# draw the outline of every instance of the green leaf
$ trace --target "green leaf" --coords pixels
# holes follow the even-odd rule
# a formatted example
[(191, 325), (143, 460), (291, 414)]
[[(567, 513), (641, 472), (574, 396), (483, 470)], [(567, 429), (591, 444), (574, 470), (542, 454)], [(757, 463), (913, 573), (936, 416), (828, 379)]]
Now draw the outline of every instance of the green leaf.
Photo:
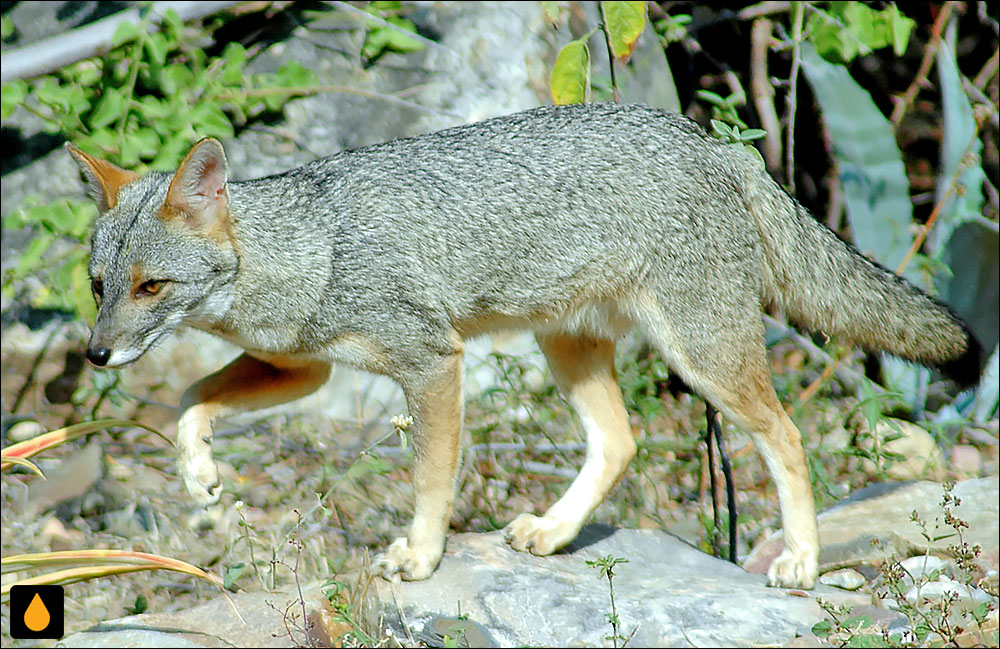
[(622, 63), (627, 62), (635, 49), (646, 22), (646, 3), (642, 1), (615, 1), (613, 2), (602, 2), (601, 6), (612, 52), (615, 58)]
[(544, 1), (541, 3), (547, 20), (549, 24), (553, 25), (558, 24), (561, 13), (560, 3), (553, 1)]
[[(424, 43), (416, 38), (411, 37), (396, 29), (372, 23), (362, 46), (362, 56), (367, 60), (374, 60), (387, 51), (402, 53), (418, 51), (424, 48)], [(389, 16), (384, 20), (406, 31), (416, 33), (416, 27), (410, 20), (396, 16)]]
[(104, 93), (90, 117), (89, 122), (93, 128), (101, 128), (113, 123), (119, 121), (126, 108), (125, 100), (122, 94), (118, 89), (108, 87), (104, 89)]
[(811, 627), (812, 632), (819, 637), (826, 637), (830, 632), (832, 628), (832, 624), (830, 620), (823, 620), (816, 623)]
[(572, 41), (560, 50), (550, 76), (551, 93), (554, 103), (558, 105), (580, 103), (586, 102), (589, 96), (590, 84), (590, 55), (587, 43), (590, 33), (580, 39)]
[(299, 88), (313, 86), (318, 84), (318, 77), (313, 71), (303, 66), (296, 61), (289, 61), (280, 68), (276, 74), (275, 80), (277, 84), (284, 87)]
[(142, 32), (138, 25), (126, 21), (120, 23), (115, 30), (112, 39), (112, 48), (116, 48), (123, 44), (131, 41), (141, 36)]
[(228, 590), (235, 591), (235, 585), (237, 581), (245, 575), (252, 573), (254, 567), (250, 564), (241, 562), (236, 564), (230, 565), (225, 568), (223, 579), (224, 588)]
[(246, 59), (246, 50), (240, 43), (234, 42), (230, 42), (226, 47), (223, 53), (223, 64), (222, 81), (225, 85), (238, 87), (242, 86), (243, 78), (243, 70)]
[(0, 118), (7, 119), (13, 114), (16, 109), (25, 99), (27, 95), (27, 83), (21, 80), (16, 80), (11, 82), (3, 84), (0, 94)]
[(74, 264), (70, 280), (71, 301), (75, 311), (88, 325), (92, 325), (96, 320), (97, 310), (91, 289), (91, 284), (86, 262), (83, 258), (79, 263)]
[(892, 34), (892, 45), (896, 56), (902, 56), (907, 49), (909, 37), (916, 22), (900, 13), (899, 9), (895, 4), (891, 4), (886, 11), (889, 12), (889, 18)]
[(183, 22), (174, 8), (170, 8), (163, 14), (163, 20), (164, 30), (168, 32), (168, 35), (171, 40), (180, 40), (183, 34), (184, 27)]
[(190, 113), (191, 125), (201, 137), (215, 137), (223, 139), (233, 138), (234, 132), (233, 126), (229, 119), (219, 106), (211, 103), (201, 103)]
[(177, 64), (171, 64), (162, 69), (159, 76), (162, 86), (163, 93), (168, 97), (172, 97), (181, 91), (181, 89), (194, 85), (194, 72), (185, 65)]
[(169, 45), (165, 36), (159, 32), (154, 32), (145, 39), (144, 45), (150, 56), (157, 66), (161, 66), (165, 63)]

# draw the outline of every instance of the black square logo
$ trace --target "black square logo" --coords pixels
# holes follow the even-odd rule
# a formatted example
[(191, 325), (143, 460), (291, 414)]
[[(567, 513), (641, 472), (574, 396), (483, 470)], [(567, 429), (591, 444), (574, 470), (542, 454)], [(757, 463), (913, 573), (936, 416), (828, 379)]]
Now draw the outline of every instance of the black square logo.
[(16, 639), (60, 639), (64, 633), (64, 587), (57, 585), (13, 585), (10, 590), (10, 636)]

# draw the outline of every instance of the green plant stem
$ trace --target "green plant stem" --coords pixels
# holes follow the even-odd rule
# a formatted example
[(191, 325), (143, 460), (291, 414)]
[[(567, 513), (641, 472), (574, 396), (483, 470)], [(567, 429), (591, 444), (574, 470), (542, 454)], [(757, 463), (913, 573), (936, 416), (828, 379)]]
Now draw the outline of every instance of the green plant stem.
[(600, 3), (602, 22), (601, 27), (607, 50), (613, 93), (614, 102), (618, 104), (620, 100), (618, 87), (616, 79), (615, 64), (615, 59), (612, 48), (611, 41), (611, 36), (608, 30), (604, 7), (604, 3)]
[[(133, 60), (130, 69), (129, 79), (125, 96), (125, 105), (119, 122), (118, 133), (119, 152), (120, 152), (125, 130), (128, 120), (130, 110), (133, 100), (134, 90), (137, 79), (138, 71), (141, 64), (141, 57), (143, 42), (141, 38), (137, 38), (133, 50)], [(145, 30), (147, 24), (145, 20), (142, 25), (142, 29)]]

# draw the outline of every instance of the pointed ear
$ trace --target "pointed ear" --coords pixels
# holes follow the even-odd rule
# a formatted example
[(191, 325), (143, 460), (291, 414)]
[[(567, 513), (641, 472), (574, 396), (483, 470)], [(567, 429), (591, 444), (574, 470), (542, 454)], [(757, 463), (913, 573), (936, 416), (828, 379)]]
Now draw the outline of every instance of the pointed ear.
[(170, 184), (162, 215), (166, 218), (171, 218), (180, 213), (192, 221), (201, 225), (207, 225), (223, 212), (228, 205), (228, 194), (226, 186), (228, 166), (222, 145), (214, 138), (204, 138), (194, 145), (180, 165)]
[(140, 178), (139, 174), (124, 170), (110, 163), (86, 154), (69, 143), (64, 146), (74, 159), (87, 180), (87, 192), (97, 203), (101, 213), (107, 212), (116, 205), (118, 192), (122, 187)]

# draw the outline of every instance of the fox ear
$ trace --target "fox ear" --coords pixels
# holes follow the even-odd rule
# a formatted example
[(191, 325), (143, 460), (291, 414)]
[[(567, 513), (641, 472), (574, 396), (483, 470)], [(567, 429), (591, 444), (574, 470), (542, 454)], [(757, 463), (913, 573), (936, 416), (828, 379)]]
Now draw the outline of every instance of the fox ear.
[(116, 206), (118, 191), (124, 186), (140, 178), (138, 174), (122, 169), (111, 163), (94, 157), (83, 152), (67, 142), (65, 148), (72, 156), (87, 180), (87, 191), (97, 203), (101, 214)]
[(194, 145), (180, 165), (170, 184), (165, 204), (167, 210), (164, 214), (168, 218), (178, 213), (182, 213), (190, 220), (203, 225), (209, 223), (228, 206), (227, 177), (228, 165), (222, 145), (214, 138), (204, 138)]

